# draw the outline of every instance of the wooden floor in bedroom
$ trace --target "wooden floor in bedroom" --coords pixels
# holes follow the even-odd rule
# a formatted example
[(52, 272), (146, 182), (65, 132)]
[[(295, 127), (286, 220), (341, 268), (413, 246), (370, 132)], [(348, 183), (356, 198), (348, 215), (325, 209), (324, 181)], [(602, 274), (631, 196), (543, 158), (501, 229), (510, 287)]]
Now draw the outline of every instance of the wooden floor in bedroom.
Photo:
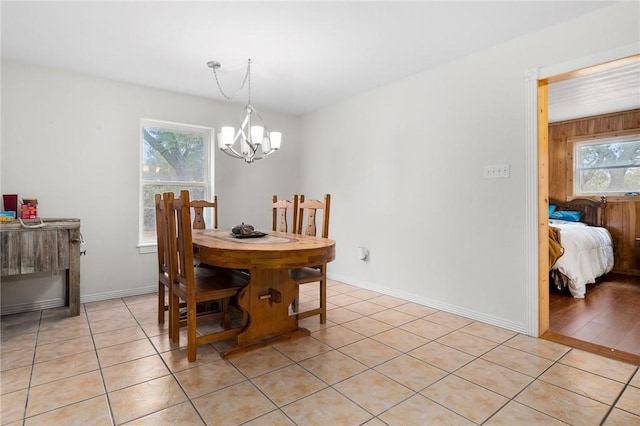
[(640, 277), (617, 274), (607, 274), (595, 284), (588, 284), (585, 299), (574, 299), (568, 291), (560, 291), (552, 287), (550, 293), (549, 319), (550, 323), (549, 331), (544, 334), (543, 338), (594, 352), (614, 358), (640, 364)]

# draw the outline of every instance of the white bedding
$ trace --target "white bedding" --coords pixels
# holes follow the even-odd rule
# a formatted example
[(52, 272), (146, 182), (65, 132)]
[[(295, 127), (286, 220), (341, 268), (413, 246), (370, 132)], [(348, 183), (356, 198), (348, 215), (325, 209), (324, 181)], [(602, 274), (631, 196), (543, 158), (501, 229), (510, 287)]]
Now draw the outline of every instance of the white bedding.
[(586, 290), (586, 284), (595, 283), (595, 279), (612, 270), (614, 262), (612, 237), (606, 228), (588, 226), (583, 223), (554, 220), (549, 220), (549, 225), (558, 228), (560, 243), (564, 249), (564, 253), (557, 261), (552, 269), (556, 269), (567, 277), (569, 290), (574, 298), (584, 298)]

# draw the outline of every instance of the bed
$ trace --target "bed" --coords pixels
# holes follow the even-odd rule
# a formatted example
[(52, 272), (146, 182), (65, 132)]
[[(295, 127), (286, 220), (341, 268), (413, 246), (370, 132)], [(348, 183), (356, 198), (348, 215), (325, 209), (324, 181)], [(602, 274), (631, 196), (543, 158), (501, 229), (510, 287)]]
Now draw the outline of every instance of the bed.
[(550, 277), (550, 282), (561, 290), (566, 287), (574, 298), (584, 298), (587, 284), (595, 283), (596, 279), (612, 270), (614, 263), (614, 254), (612, 238), (608, 230), (604, 227), (606, 200), (603, 196), (600, 202), (593, 201), (588, 199), (576, 199), (566, 202), (551, 199), (549, 213)]

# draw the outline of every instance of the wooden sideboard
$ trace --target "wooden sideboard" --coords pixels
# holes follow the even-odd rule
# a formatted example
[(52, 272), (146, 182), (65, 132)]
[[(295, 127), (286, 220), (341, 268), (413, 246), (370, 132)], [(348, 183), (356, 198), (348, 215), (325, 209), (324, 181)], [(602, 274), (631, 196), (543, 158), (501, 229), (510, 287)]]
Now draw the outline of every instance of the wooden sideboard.
[[(52, 271), (65, 270), (65, 303), (69, 308), (69, 314), (74, 317), (80, 314), (80, 248), (82, 239), (80, 232), (80, 219), (58, 219), (24, 220), (26, 227), (18, 221), (0, 223), (0, 276), (9, 276)], [(31, 228), (28, 226), (36, 226), (41, 224), (45, 225)]]

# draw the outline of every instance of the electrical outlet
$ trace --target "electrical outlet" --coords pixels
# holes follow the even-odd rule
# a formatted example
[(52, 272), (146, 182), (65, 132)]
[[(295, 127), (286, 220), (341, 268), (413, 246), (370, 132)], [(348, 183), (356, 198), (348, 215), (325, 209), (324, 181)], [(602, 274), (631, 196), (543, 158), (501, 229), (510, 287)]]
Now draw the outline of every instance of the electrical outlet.
[(484, 167), (484, 179), (499, 178), (508, 178), (510, 175), (510, 168), (509, 164), (500, 164), (496, 165), (489, 165)]

